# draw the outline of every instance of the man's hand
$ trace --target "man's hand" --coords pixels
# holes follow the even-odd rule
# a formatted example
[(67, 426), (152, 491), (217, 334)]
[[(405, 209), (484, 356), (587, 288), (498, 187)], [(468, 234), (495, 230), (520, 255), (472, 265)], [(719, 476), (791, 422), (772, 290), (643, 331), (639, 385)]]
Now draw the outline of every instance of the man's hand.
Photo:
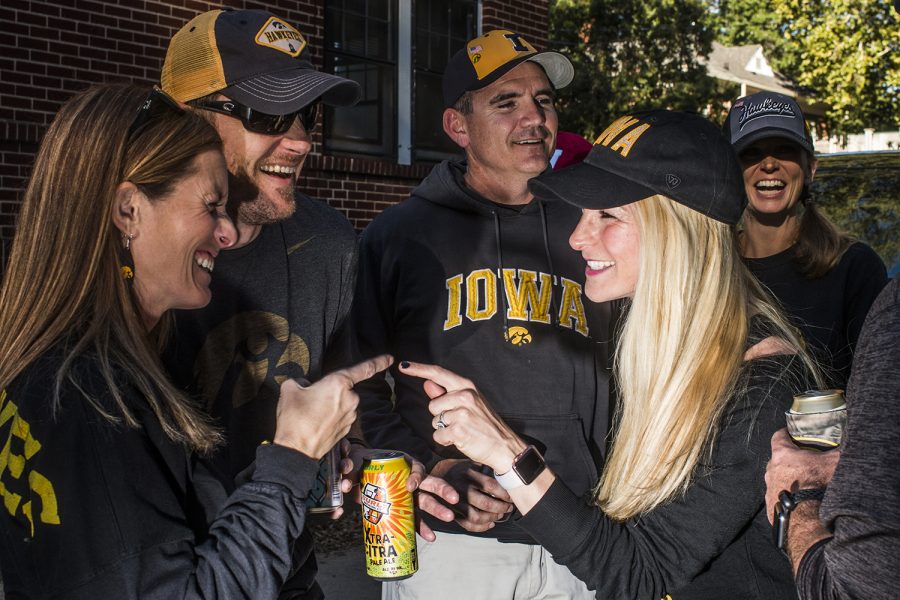
[(767, 486), (766, 495), (766, 509), (770, 524), (773, 520), (774, 507), (782, 490), (795, 491), (802, 489), (821, 488), (826, 486), (831, 480), (840, 457), (840, 450), (833, 450), (822, 452), (800, 448), (791, 439), (785, 427), (774, 434), (771, 441), (772, 457), (767, 466), (765, 481)]
[[(781, 429), (774, 434), (771, 441), (772, 457), (767, 467), (765, 478), (767, 487), (766, 494), (766, 509), (770, 524), (773, 520), (774, 507), (782, 490), (795, 492), (801, 489), (812, 489), (825, 487), (831, 480), (840, 457), (840, 450), (833, 450), (822, 452), (799, 448), (791, 439), (786, 429)], [(796, 576), (801, 561), (810, 547), (820, 540), (832, 535), (822, 524), (819, 517), (820, 502), (816, 500), (807, 500), (799, 503), (790, 516), (787, 534), (786, 551)]]
[[(492, 528), (496, 522), (505, 519), (513, 511), (514, 507), (508, 494), (491, 475), (484, 474), (477, 465), (468, 459), (445, 459), (438, 462), (432, 470), (429, 479), (442, 480), (443, 484), (455, 490), (461, 501), (450, 508), (457, 518), (456, 522), (466, 530), (474, 532), (481, 532)], [(447, 507), (439, 502), (439, 497), (434, 495), (435, 504), (422, 505), (424, 500), (420, 499), (419, 507), (442, 520), (451, 520), (445, 518)]]

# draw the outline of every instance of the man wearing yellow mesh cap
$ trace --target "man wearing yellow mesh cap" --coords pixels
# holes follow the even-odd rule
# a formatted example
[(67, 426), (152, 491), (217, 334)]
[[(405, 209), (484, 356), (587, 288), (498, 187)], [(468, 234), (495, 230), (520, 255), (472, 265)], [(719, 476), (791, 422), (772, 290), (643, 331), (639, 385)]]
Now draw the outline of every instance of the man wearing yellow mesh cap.
[[(583, 265), (566, 243), (580, 212), (558, 202), (536, 202), (527, 187), (528, 180), (546, 170), (555, 147), (558, 119), (554, 104), (555, 90), (570, 84), (575, 72), (567, 57), (555, 52), (539, 52), (523, 35), (496, 29), (470, 41), (451, 58), (443, 77), (445, 133), (465, 152), (466, 159), (439, 163), (406, 201), (386, 210), (362, 233), (359, 278), (352, 318), (362, 354), (390, 352), (397, 358), (441, 364), (491, 389), (492, 407), (533, 443), (574, 488), (585, 493), (596, 479), (607, 422), (607, 380), (603, 343), (607, 329), (606, 307), (582, 302)], [(383, 584), (383, 599), (412, 598), (490, 600), (594, 597), (580, 581), (560, 565), (510, 518), (512, 511), (507, 485), (451, 448), (436, 446), (423, 383), (393, 368), (395, 403), (386, 378), (378, 376), (359, 386), (361, 423), (373, 445), (401, 449), (426, 464), (432, 477), (442, 478), (455, 487), (460, 501), (425, 514), (437, 540), (419, 539), (419, 571), (409, 579)]]
[[(297, 178), (312, 147), (311, 135), (320, 102), (336, 106), (353, 105), (361, 95), (358, 83), (316, 70), (309, 61), (309, 47), (303, 34), (287, 21), (262, 10), (214, 10), (196, 16), (172, 37), (161, 74), (161, 88), (181, 103), (187, 103), (214, 125), (221, 137), (229, 174), (229, 203), (240, 236), (237, 244), (218, 255), (210, 305), (201, 310), (176, 314), (176, 337), (166, 352), (166, 363), (176, 381), (197, 396), (225, 432), (227, 443), (213, 458), (223, 475), (233, 477), (252, 463), (258, 445), (273, 436), (279, 386), (286, 378), (314, 381), (350, 360), (346, 325), (356, 268), (355, 233), (343, 214), (297, 191)], [(320, 598), (311, 536), (305, 531), (295, 546), (294, 565), (300, 568), (282, 594), (290, 597)]]

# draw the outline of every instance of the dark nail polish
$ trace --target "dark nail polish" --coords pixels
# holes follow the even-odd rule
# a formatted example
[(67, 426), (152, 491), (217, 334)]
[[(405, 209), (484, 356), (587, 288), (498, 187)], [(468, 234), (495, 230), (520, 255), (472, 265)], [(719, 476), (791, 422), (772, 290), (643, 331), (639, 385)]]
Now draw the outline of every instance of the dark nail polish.
[(404, 369), (409, 368), (410, 364), (408, 361), (401, 361), (400, 366), (400, 367)]

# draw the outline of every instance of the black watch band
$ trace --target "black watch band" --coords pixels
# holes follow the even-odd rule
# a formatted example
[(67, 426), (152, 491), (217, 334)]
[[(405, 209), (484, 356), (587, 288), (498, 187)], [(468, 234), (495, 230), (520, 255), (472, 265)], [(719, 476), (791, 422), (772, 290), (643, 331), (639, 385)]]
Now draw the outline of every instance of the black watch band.
[(792, 493), (787, 490), (780, 491), (779, 498), (774, 507), (773, 524), (773, 541), (778, 549), (786, 554), (787, 538), (788, 527), (791, 513), (797, 506), (801, 502), (807, 500), (822, 500), (826, 490), (825, 488), (817, 488), (813, 489), (802, 489)]

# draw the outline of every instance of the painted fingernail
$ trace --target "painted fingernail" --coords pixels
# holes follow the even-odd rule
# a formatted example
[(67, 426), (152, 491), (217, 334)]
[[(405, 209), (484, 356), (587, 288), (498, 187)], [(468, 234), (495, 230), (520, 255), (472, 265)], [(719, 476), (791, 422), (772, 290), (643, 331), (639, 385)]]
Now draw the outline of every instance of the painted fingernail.
[(400, 367), (404, 369), (409, 368), (410, 364), (408, 361), (401, 361), (400, 366)]

